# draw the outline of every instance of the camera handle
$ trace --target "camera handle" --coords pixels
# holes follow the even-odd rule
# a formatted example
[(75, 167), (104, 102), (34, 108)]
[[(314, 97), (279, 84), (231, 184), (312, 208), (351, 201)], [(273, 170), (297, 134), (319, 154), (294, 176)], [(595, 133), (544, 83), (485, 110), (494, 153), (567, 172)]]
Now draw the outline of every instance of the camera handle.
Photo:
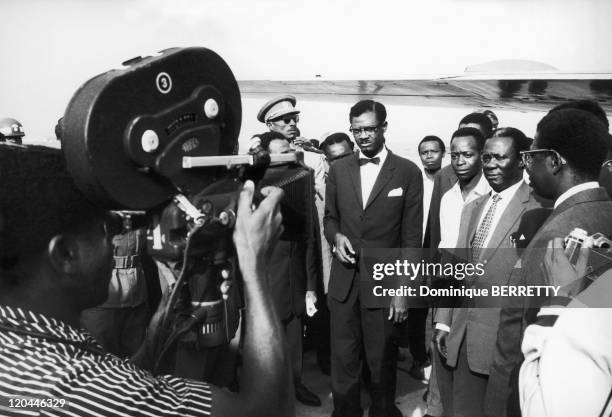
[[(258, 166), (264, 162), (254, 154), (246, 154), (244, 155), (210, 156), (206, 157), (200, 157), (184, 156), (182, 162), (182, 167), (186, 169), (208, 167), (225, 167), (229, 169), (236, 166), (241, 166), (245, 165), (250, 166)], [(270, 159), (270, 163), (303, 162), (303, 152), (290, 152), (292, 153), (280, 154), (269, 154)]]

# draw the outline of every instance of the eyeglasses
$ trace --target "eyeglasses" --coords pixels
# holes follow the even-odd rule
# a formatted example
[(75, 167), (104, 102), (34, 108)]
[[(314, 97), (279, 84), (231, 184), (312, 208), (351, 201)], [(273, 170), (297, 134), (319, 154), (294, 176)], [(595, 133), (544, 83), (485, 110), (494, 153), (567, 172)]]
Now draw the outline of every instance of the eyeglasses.
[(286, 125), (289, 125), (292, 121), (296, 123), (296, 125), (299, 121), (299, 115), (295, 114), (297, 115), (284, 116), (284, 117), (272, 120), (269, 121), (272, 122), (282, 122)]
[(603, 162), (601, 167), (604, 168), (612, 168), (612, 159), (608, 159), (610, 160), (607, 160)]
[(493, 158), (496, 162), (502, 162), (505, 160), (509, 159), (509, 157), (505, 155), (498, 154), (492, 153), (485, 153), (481, 155), (481, 159), (482, 163), (486, 164), (490, 162)]
[(369, 136), (372, 135), (377, 132), (377, 130), (385, 123), (382, 123), (375, 126), (368, 126), (360, 128), (349, 127), (349, 131), (355, 136), (359, 136), (364, 133)]
[(521, 151), (520, 153), (523, 163), (528, 166), (532, 164), (534, 159), (534, 155), (541, 153), (553, 153), (557, 159), (563, 165), (568, 163), (556, 150), (552, 149), (534, 149), (536, 150)]

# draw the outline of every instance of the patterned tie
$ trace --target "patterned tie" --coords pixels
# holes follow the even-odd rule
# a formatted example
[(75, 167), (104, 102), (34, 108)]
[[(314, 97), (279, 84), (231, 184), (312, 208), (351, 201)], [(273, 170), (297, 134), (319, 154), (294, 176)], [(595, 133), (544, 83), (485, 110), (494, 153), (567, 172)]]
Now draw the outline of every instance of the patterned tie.
[(372, 158), (359, 158), (359, 165), (362, 166), (368, 163), (372, 163), (376, 165), (378, 165), (380, 162), (380, 157), (376, 157)]
[(492, 203), (487, 211), (483, 220), (479, 226), (473, 240), (471, 245), (472, 249), (472, 262), (476, 262), (479, 258), (483, 245), (489, 233), (495, 212), (497, 204), (501, 199), (500, 194), (494, 194), (492, 197)]

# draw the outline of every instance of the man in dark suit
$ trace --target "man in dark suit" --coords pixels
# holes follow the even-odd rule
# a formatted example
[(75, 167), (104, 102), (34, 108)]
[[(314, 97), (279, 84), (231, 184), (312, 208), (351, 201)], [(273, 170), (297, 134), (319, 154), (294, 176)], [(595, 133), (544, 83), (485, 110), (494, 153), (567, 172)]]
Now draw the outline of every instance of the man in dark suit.
[[(270, 290), (270, 298), (274, 304), (281, 320), (286, 337), (293, 373), (296, 399), (303, 404), (311, 406), (320, 406), (321, 402), (317, 395), (308, 389), (302, 382), (303, 356), (303, 318), (306, 308), (306, 300), (310, 299), (314, 306), (317, 300), (315, 291), (319, 274), (317, 263), (318, 237), (318, 226), (307, 241), (292, 241), (280, 239), (272, 251), (267, 265), (266, 274)], [(260, 141), (261, 146), (272, 154), (278, 154), (296, 152), (290, 146), (290, 142), (280, 133), (273, 131), (254, 136)], [(312, 206), (311, 214), (316, 218), (316, 209)], [(313, 224), (317, 220), (313, 218)]]
[(369, 416), (400, 417), (401, 413), (395, 405), (397, 343), (393, 336), (394, 324), (403, 321), (407, 314), (407, 298), (394, 296), (389, 308), (376, 308), (365, 282), (371, 279), (361, 263), (360, 251), (367, 248), (421, 248), (422, 226), (422, 178), (418, 167), (411, 162), (395, 155), (386, 149), (384, 134), (387, 128), (386, 111), (382, 104), (365, 99), (352, 107), (349, 116), (352, 132), (361, 154), (347, 157), (336, 162), (330, 169), (326, 192), (325, 235), (335, 251), (328, 291), (328, 300), (331, 316), (332, 372), (332, 388), (334, 399), (334, 417), (350, 417), (363, 415), (360, 403), (361, 352), (363, 348), (371, 375), (370, 391), (372, 399)]
[[(521, 218), (524, 213), (541, 207), (523, 178), (524, 165), (521, 159), (520, 152), (528, 149), (530, 142), (520, 130), (512, 128), (498, 129), (486, 142), (481, 156), (484, 175), (493, 191), (469, 203), (463, 210), (457, 247), (465, 249), (469, 260), (483, 264), (485, 273), (473, 285), (487, 288), (491, 285), (506, 285), (511, 271), (518, 258), (512, 235), (519, 227)], [(500, 308), (487, 308), (471, 305), (454, 308), (441, 308), (437, 310), (435, 320), (438, 325), (443, 324), (449, 331), (436, 328), (434, 337), (439, 353), (446, 358), (446, 363), (452, 370), (452, 378), (439, 381), (446, 416), (482, 416), (490, 366), (495, 346)]]
[[(608, 136), (606, 126), (593, 115), (581, 110), (564, 109), (552, 111), (538, 123), (536, 138), (529, 151), (523, 153), (523, 159), (531, 179), (531, 185), (538, 194), (556, 201), (551, 215), (533, 238), (513, 270), (510, 279), (510, 285), (546, 285), (541, 268), (545, 248), (551, 239), (565, 237), (575, 228), (582, 228), (590, 234), (600, 232), (608, 236), (612, 234), (612, 202), (604, 189), (599, 187), (597, 181), (600, 168), (606, 154)], [(485, 408), (487, 416), (520, 415), (517, 398), (508, 397), (511, 384), (511, 374), (515, 373), (523, 358), (520, 347), (525, 327), (534, 321), (539, 300), (526, 297), (520, 305), (511, 304), (502, 308), (495, 352), (493, 359)]]

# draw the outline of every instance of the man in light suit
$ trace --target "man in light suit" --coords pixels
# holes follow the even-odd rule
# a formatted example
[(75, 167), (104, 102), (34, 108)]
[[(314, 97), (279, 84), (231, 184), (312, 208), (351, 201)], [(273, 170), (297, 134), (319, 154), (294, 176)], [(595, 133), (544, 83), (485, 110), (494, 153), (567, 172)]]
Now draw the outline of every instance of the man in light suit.
[(402, 415), (395, 405), (397, 343), (393, 336), (394, 324), (403, 321), (407, 315), (407, 301), (405, 297), (394, 297), (389, 308), (379, 308), (368, 294), (369, 288), (365, 283), (371, 279), (362, 264), (360, 254), (363, 248), (421, 248), (422, 222), (422, 179), (420, 171), (415, 164), (392, 153), (385, 148), (386, 110), (382, 104), (365, 99), (352, 107), (349, 116), (352, 134), (362, 153), (338, 160), (330, 169), (326, 189), (326, 212), (324, 220), (325, 235), (335, 251), (328, 290), (328, 300), (331, 317), (332, 385), (335, 417), (363, 416), (360, 401), (361, 352), (363, 348), (371, 375), (370, 391), (372, 399), (369, 416), (398, 417)]
[[(512, 269), (518, 258), (512, 238), (519, 226), (522, 214), (541, 207), (523, 178), (524, 165), (519, 153), (528, 149), (530, 142), (520, 130), (513, 128), (501, 128), (496, 131), (491, 138), (487, 139), (481, 156), (483, 173), (493, 191), (465, 205), (462, 216), (457, 248), (465, 248), (469, 261), (483, 263), (485, 272), (483, 276), (476, 278), (475, 286), (505, 285)], [(465, 416), (475, 417), (482, 416), (490, 366), (494, 350), (499, 320), (499, 308), (483, 308), (470, 305), (456, 308), (439, 308), (435, 315), (436, 327), (434, 339), (441, 355), (446, 358), (446, 365), (452, 369), (452, 377), (447, 381), (440, 379), (440, 389), (446, 417)]]
[[(569, 109), (553, 110), (539, 122), (535, 139), (530, 151), (523, 153), (523, 159), (531, 179), (531, 185), (538, 194), (555, 200), (553, 212), (531, 241), (511, 274), (510, 285), (546, 285), (542, 272), (543, 250), (551, 239), (565, 237), (575, 228), (582, 228), (590, 234), (600, 232), (608, 236), (612, 234), (612, 202), (604, 189), (597, 184), (600, 167), (606, 154), (608, 136), (606, 126), (593, 115), (581, 110)], [(509, 305), (502, 308), (495, 352), (491, 369), (487, 399), (485, 406), (488, 416), (519, 415), (518, 398), (514, 398), (512, 388), (517, 370), (523, 358), (520, 348), (522, 337), (526, 326), (534, 322), (539, 300), (527, 296), (520, 305)]]

